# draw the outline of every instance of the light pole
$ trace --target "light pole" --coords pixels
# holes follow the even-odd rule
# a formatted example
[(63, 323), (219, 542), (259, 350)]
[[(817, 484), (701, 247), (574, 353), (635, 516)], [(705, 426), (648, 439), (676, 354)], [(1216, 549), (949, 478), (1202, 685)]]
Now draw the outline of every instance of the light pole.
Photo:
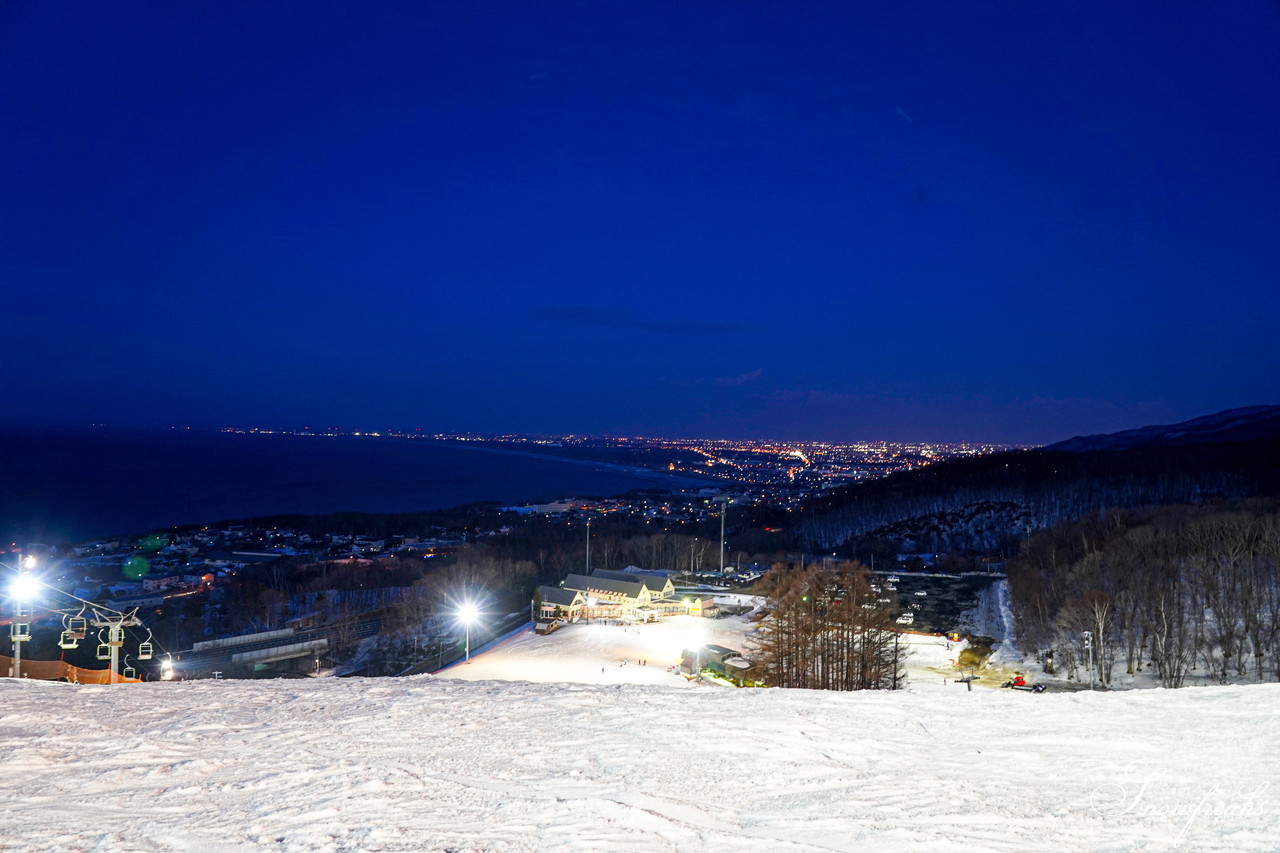
[(1090, 676), (1090, 689), (1092, 692), (1094, 679), (1093, 668), (1093, 663), (1092, 634), (1090, 631), (1084, 631), (1082, 635), (1085, 649), (1088, 653), (1088, 665)]
[(591, 522), (589, 518), (586, 522), (586, 566), (585, 573), (588, 578), (591, 574), (590, 565), (591, 526)]
[(458, 617), (465, 627), (465, 663), (469, 664), (470, 656), (470, 632), (471, 624), (476, 620), (477, 612), (475, 605), (471, 603), (464, 603), (460, 608), (458, 612)]
[(733, 500), (726, 495), (721, 495), (713, 499), (713, 502), (722, 504), (720, 515), (720, 574), (723, 578), (725, 567), (725, 521), (727, 513), (727, 507)]
[(22, 643), (30, 639), (30, 623), (23, 620), (30, 616), (24, 609), (24, 604), (35, 596), (41, 583), (29, 573), (35, 567), (36, 561), (34, 555), (27, 555), (19, 561), (19, 568), (10, 588), (10, 594), (13, 601), (14, 617), (11, 626), (11, 638), (13, 650), (13, 664), (10, 675), (16, 678), (21, 678), (21, 669)]

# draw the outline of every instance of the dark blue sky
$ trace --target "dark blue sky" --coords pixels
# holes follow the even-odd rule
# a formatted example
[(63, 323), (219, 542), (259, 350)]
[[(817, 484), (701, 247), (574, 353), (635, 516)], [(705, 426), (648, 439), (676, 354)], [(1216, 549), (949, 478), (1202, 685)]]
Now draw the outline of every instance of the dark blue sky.
[(60, 3), (35, 0), (0, 5), (0, 362), (6, 422), (391, 427), (449, 430), (1043, 442), (1280, 400), (1276, 336), (1280, 286), (1280, 4), (1263, 0), (1203, 3), (1140, 2), (642, 3)]

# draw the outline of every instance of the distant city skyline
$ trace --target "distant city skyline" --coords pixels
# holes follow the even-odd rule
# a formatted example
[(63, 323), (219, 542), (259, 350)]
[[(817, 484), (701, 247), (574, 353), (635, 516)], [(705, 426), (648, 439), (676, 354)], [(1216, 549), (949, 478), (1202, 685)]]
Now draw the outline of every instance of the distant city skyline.
[(330, 425), (468, 432), (1041, 444), (1280, 401), (1273, 326), (1280, 313), (1280, 159), (1280, 66), (1280, 7), (1265, 0), (1174, 6), (1157, 2), (840, 4), (643, 6), (552, 2), (536, 4), (466, 3), (131, 5), (127, 8), (14, 3), (0, 12), (0, 230), (5, 327), (0, 336), (1, 425)]

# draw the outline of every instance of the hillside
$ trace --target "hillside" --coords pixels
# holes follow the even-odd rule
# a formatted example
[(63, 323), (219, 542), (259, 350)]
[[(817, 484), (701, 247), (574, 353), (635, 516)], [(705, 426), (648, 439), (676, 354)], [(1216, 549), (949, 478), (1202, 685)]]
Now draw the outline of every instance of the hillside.
[(448, 681), (422, 676), (391, 680), (200, 681), (109, 687), (0, 680), (0, 759), (7, 771), (0, 783), (0, 836), (6, 849), (149, 851), (575, 851), (925, 851), (1126, 850), (1271, 851), (1280, 832), (1280, 791), (1267, 788), (1280, 747), (1280, 685), (1098, 694), (1029, 694), (987, 690), (840, 694), (801, 691)]
[(1051, 445), (1046, 449), (1070, 452), (1105, 451), (1127, 450), (1132, 448), (1249, 441), (1280, 437), (1280, 406), (1255, 406), (1227, 410), (1176, 424), (1148, 426), (1116, 433), (1079, 436)]
[[(1280, 494), (1280, 418), (1275, 407), (1254, 407), (1249, 415), (1226, 413), (1177, 425), (1117, 434), (1113, 443), (1094, 435), (1045, 448), (942, 461), (926, 468), (849, 486), (807, 504), (801, 530), (807, 542), (819, 549), (835, 548), (860, 539), (889, 539), (905, 550), (1009, 551), (1027, 532), (1104, 509), (1185, 503)], [(1223, 436), (1252, 435), (1249, 440), (1222, 441)]]

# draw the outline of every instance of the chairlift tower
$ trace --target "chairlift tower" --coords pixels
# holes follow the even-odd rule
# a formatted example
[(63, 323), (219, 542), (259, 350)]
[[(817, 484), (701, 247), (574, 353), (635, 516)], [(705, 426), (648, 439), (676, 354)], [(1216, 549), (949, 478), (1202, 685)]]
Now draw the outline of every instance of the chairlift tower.
[[(95, 612), (95, 618), (88, 623), (99, 630), (100, 639), (104, 628), (107, 632), (106, 642), (99, 644), (99, 659), (109, 659), (109, 684), (118, 684), (120, 651), (124, 641), (124, 628), (141, 626), (141, 621), (136, 617), (136, 608), (126, 614), (119, 614), (113, 618)], [(107, 650), (106, 656), (102, 655), (104, 645)]]

